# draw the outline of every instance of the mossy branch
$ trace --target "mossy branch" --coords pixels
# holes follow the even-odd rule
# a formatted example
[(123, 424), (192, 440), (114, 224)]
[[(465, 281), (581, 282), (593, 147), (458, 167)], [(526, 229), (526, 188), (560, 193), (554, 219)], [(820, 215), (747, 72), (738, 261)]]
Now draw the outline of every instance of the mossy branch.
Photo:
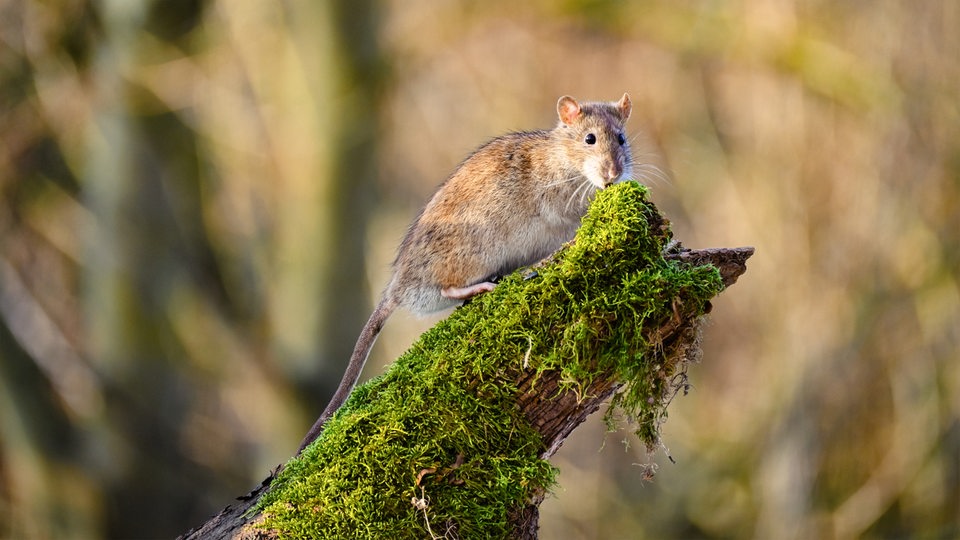
[(711, 298), (742, 275), (752, 248), (693, 251), (672, 249), (669, 226), (638, 183), (627, 182), (599, 192), (574, 241), (538, 267), (508, 276), (492, 291), (463, 306), (426, 333), (381, 376), (358, 388), (316, 441), (281, 471), (266, 490), (266, 482), (223, 519), (235, 523), (226, 533), (203, 528), (185, 537), (420, 538), (536, 537), (538, 504), (555, 481), (556, 470), (547, 461), (575, 427), (612, 396), (611, 410), (618, 409), (635, 422), (637, 436), (650, 448), (656, 448), (667, 404), (686, 383), (686, 365), (699, 357), (699, 326)]

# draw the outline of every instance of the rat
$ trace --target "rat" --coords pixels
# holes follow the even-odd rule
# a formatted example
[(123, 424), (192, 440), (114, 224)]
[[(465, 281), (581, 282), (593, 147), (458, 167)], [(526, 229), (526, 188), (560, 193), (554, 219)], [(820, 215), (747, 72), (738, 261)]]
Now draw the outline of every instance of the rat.
[(298, 454), (318, 436), (326, 422), (344, 403), (357, 382), (370, 351), (385, 322), (399, 306), (421, 316), (459, 305), (471, 297), (494, 289), (494, 279), (543, 259), (572, 239), (594, 193), (631, 175), (633, 160), (624, 128), (633, 107), (626, 92), (618, 102), (580, 102), (567, 95), (557, 100), (558, 123), (554, 129), (511, 133), (492, 139), (469, 155), (438, 189), (408, 229), (399, 246), (391, 278), (369, 320), (362, 329), (338, 389), (301, 444)]

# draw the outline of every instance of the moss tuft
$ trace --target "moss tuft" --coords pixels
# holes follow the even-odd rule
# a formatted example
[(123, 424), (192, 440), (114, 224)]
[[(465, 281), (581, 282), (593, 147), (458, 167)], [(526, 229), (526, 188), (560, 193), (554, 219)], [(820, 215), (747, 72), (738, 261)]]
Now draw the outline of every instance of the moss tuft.
[(381, 376), (358, 388), (313, 444), (284, 468), (258, 506), (265, 518), (259, 526), (285, 537), (318, 538), (424, 538), (454, 529), (459, 538), (504, 538), (510, 535), (509, 515), (554, 484), (556, 471), (541, 455), (545, 445), (516, 405), (515, 373), (521, 369), (561, 372), (564, 389), (582, 392), (593, 380), (611, 375), (624, 384), (613, 403), (637, 422), (637, 434), (648, 447), (659, 442), (659, 427), (684, 365), (683, 358), (650, 331), (704, 313), (709, 299), (722, 289), (719, 273), (711, 267), (694, 267), (663, 260), (662, 253), (671, 235), (667, 223), (647, 200), (647, 189), (628, 181), (598, 193), (573, 243), (564, 247), (530, 279), (520, 271), (507, 277), (493, 290), (461, 308), (426, 333)]

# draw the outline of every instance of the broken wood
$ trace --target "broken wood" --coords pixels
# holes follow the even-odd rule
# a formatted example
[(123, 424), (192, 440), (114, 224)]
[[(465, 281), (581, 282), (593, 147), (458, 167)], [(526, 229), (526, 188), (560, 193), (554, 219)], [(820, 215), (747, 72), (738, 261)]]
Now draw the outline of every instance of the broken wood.
[[(311, 447), (282, 473), (280, 481), (271, 488), (279, 467), (253, 491), (183, 538), (282, 538), (291, 520), (317, 520), (319, 524), (299, 522), (295, 530), (325, 531), (344, 517), (335, 500), (325, 500), (313, 482), (358, 476), (340, 469), (362, 465), (362, 470), (383, 470), (390, 480), (360, 478), (378, 484), (360, 489), (393, 496), (390, 504), (373, 505), (379, 512), (340, 526), (371, 537), (404, 530), (408, 536), (537, 538), (539, 505), (552, 478), (536, 467), (553, 455), (573, 429), (610, 399), (636, 421), (640, 438), (648, 447), (657, 444), (664, 409), (676, 393), (687, 388), (686, 367), (700, 356), (700, 325), (710, 308), (709, 297), (732, 285), (744, 272), (753, 248), (671, 249), (668, 223), (647, 199), (645, 190), (636, 184), (600, 192), (574, 244), (537, 268), (535, 276), (510, 276), (492, 292), (463, 307), (426, 334), (387, 373), (359, 389)], [(513, 503), (482, 492), (481, 485), (504, 481), (490, 476), (491, 463), (533, 468), (528, 484)], [(383, 461), (355, 463), (346, 455), (364, 445), (397, 445), (399, 460), (410, 462), (398, 467)], [(483, 526), (465, 517), (463, 499), (474, 504), (506, 505), (490, 510), (501, 518)], [(439, 446), (435, 451), (410, 453), (409, 445), (423, 445), (425, 437)], [(510, 446), (529, 432), (535, 445)], [(462, 429), (469, 433), (467, 442), (453, 438), (450, 432)], [(456, 376), (452, 395), (439, 388)], [(513, 415), (486, 425), (487, 415)], [(438, 431), (432, 413), (448, 420)], [(260, 498), (272, 488), (266, 507)], [(508, 428), (507, 438), (495, 431)]]

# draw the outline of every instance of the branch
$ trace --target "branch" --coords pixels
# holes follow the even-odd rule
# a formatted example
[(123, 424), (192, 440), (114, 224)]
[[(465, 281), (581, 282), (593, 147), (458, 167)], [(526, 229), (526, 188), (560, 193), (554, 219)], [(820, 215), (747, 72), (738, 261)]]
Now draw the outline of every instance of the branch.
[(677, 260), (695, 266), (711, 265), (717, 268), (720, 274), (724, 287), (727, 288), (736, 283), (737, 279), (746, 271), (746, 262), (754, 253), (754, 247), (742, 247), (738, 248), (716, 248), (696, 250), (684, 249), (678, 253), (665, 255), (666, 260)]
[(515, 273), (431, 329), (383, 375), (358, 388), (311, 446), (241, 502), (182, 538), (353, 537), (536, 537), (538, 505), (557, 474), (548, 461), (572, 430), (606, 401), (635, 421), (637, 436), (650, 448), (657, 448), (666, 407), (678, 392), (686, 389), (686, 365), (699, 359), (700, 324), (710, 308), (709, 300), (741, 275), (753, 248), (685, 250), (663, 256), (665, 246), (671, 244), (669, 224), (646, 198), (646, 189), (634, 183), (624, 183), (599, 192), (574, 241), (526, 276)]

